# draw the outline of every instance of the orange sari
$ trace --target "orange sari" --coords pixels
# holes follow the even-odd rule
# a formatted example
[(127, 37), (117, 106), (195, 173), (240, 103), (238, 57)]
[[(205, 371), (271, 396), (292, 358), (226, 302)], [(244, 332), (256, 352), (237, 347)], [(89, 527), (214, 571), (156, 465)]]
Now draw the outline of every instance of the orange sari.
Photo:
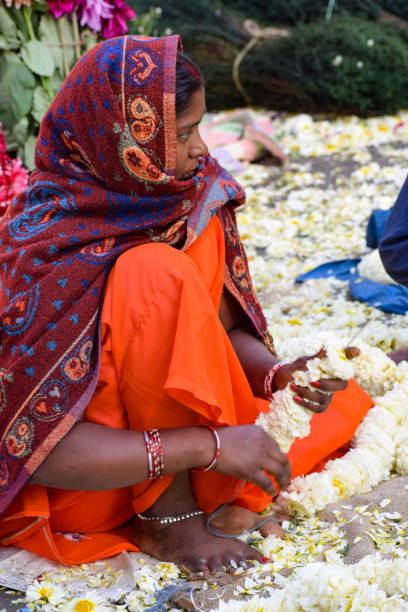
[[(268, 402), (254, 397), (242, 368), (218, 316), (222, 290), (225, 251), (223, 229), (215, 216), (205, 230), (185, 253), (164, 244), (145, 244), (129, 250), (118, 258), (108, 278), (101, 317), (102, 353), (98, 387), (85, 412), (84, 420), (115, 428), (143, 430), (155, 427), (159, 429), (196, 425), (210, 421), (218, 426), (254, 423), (259, 411), (268, 409)], [(161, 479), (145, 481), (132, 487), (106, 491), (74, 491), (26, 485), (5, 512), (0, 523), (1, 544), (18, 546), (68, 565), (89, 562), (116, 554), (124, 550), (138, 551), (132, 543), (129, 528), (123, 526), (137, 512), (143, 512), (152, 505), (169, 485), (175, 476), (168, 475)], [(313, 417), (311, 434), (305, 439), (295, 441), (289, 453), (294, 476), (306, 473), (347, 444), (361, 420), (374, 402), (353, 380), (345, 391), (336, 393), (328, 410)], [(199, 507), (209, 514), (233, 496), (239, 485), (237, 479), (211, 472), (191, 473), (192, 488)], [(233, 503), (257, 512), (263, 510), (271, 500), (267, 494), (251, 483), (245, 483)]]

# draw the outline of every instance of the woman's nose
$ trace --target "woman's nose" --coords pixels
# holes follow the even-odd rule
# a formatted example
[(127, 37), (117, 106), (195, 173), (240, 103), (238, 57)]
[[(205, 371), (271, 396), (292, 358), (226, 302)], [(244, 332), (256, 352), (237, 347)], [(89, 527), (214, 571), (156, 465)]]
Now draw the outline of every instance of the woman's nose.
[(206, 156), (208, 153), (208, 148), (206, 144), (202, 138), (201, 137), (200, 133), (198, 132), (193, 144), (190, 155), (193, 157)]

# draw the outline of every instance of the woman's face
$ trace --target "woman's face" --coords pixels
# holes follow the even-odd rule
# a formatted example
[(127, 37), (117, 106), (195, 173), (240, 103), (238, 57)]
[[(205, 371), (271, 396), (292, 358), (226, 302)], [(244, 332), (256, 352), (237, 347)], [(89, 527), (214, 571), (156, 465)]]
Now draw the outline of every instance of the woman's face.
[(204, 87), (192, 93), (189, 105), (183, 113), (177, 117), (176, 121), (177, 131), (177, 153), (175, 171), (175, 176), (176, 180), (186, 180), (194, 176), (199, 163), (198, 156), (205, 156), (208, 152), (207, 146), (202, 139), (199, 132), (198, 126), (206, 110)]

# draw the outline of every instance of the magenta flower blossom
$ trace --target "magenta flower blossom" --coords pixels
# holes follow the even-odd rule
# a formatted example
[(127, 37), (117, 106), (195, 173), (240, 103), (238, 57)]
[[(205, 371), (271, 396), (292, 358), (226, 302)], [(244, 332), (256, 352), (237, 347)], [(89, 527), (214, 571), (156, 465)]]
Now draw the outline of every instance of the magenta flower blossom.
[(27, 169), (23, 167), (20, 158), (11, 159), (6, 152), (6, 144), (0, 122), (0, 217), (5, 213), (6, 209), (11, 203), (15, 196), (19, 195), (27, 187), (28, 177), (28, 173)]
[(8, 161), (3, 168), (0, 168), (0, 216), (5, 212), (6, 208), (10, 205), (14, 198), (20, 194), (27, 187), (28, 179), (28, 170), (23, 167), (20, 157)]
[(58, 19), (66, 14), (72, 14), (76, 7), (80, 4), (82, 0), (47, 0), (50, 10), (54, 17)]
[(123, 35), (127, 33), (128, 29), (127, 21), (136, 17), (135, 11), (130, 7), (126, 5), (125, 0), (110, 0), (111, 7), (113, 14), (111, 18), (103, 21), (101, 33), (104, 39), (110, 38)]
[(105, 0), (84, 0), (81, 5), (80, 10), (80, 22), (81, 26), (87, 26), (91, 29), (97, 32), (100, 32), (102, 28), (103, 22), (102, 20), (110, 20), (113, 15), (113, 8), (110, 3)]

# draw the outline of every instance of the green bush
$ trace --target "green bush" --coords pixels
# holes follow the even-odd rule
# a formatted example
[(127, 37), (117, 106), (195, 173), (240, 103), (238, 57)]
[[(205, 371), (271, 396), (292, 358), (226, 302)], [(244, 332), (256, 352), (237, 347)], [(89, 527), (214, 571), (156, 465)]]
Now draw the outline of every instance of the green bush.
[(324, 16), (327, 6), (327, 0), (255, 0), (251, 1), (245, 0), (234, 0), (234, 9), (257, 21), (261, 25), (267, 25), (273, 23), (278, 23), (290, 25), (294, 25), (300, 22), (307, 22), (320, 17)]
[[(192, 10), (192, 0), (178, 0), (174, 2), (166, 2), (161, 9), (159, 0), (155, 11), (159, 12), (155, 26), (150, 32), (155, 35), (166, 33), (179, 33), (182, 37), (184, 45), (189, 40), (189, 46), (193, 46), (194, 42), (211, 39), (219, 37), (220, 41), (228, 41), (239, 46), (244, 45), (248, 37), (242, 30), (240, 23), (248, 15), (233, 12), (237, 19), (230, 19), (230, 12), (226, 10), (222, 0), (194, 0), (194, 10)], [(151, 0), (128, 0), (128, 4), (138, 13), (153, 9)], [(130, 24), (130, 31), (137, 34), (137, 24)]]
[[(405, 6), (408, 13), (408, 0), (336, 0), (331, 21), (324, 20), (329, 0), (195, 0), (194, 11), (189, 8), (191, 0), (180, 0), (162, 6), (156, 32), (180, 32), (185, 50), (200, 66), (206, 79), (207, 105), (210, 111), (245, 105), (249, 100), (251, 104), (279, 110), (315, 112), (351, 112), (364, 115), (371, 114), (391, 113), (408, 104), (407, 70), (408, 54), (408, 32), (401, 28), (374, 21), (379, 15), (380, 8), (401, 16)], [(262, 27), (279, 24), (294, 25), (288, 38), (260, 39), (241, 62), (239, 76), (247, 94), (247, 100), (239, 92), (232, 77), (233, 61), (251, 37), (242, 25), (247, 18), (253, 19)], [(129, 0), (137, 12), (146, 10), (151, 0)], [(337, 66), (335, 61), (337, 55), (343, 59)], [(374, 41), (372, 46), (366, 45), (369, 40)]]
[(408, 19), (408, 4), (407, 0), (380, 0), (379, 3), (382, 9), (387, 11), (391, 13), (404, 19)]
[[(251, 37), (242, 27), (242, 21), (248, 16), (233, 12), (233, 17), (226, 7), (227, 2), (220, 0), (194, 0), (194, 11), (190, 0), (178, 0), (174, 2), (162, 3), (162, 8), (156, 7), (159, 13), (155, 27), (149, 32), (154, 35), (174, 33), (179, 33), (182, 39), (184, 51), (199, 65), (205, 77), (206, 83), (206, 99), (208, 110), (214, 110), (242, 105), (242, 96), (235, 87), (232, 76), (232, 67), (234, 59)], [(132, 6), (138, 15), (152, 8), (151, 0), (128, 0), (128, 4)], [(131, 23), (130, 28), (133, 33), (139, 33), (136, 24)]]
[(293, 28), (289, 38), (258, 43), (243, 60), (240, 73), (241, 79), (254, 104), (263, 104), (270, 108), (293, 110), (350, 112), (359, 114), (392, 113), (408, 105), (408, 46), (398, 31), (377, 23), (354, 17), (337, 17), (328, 22), (324, 20)]
[[(234, 10), (246, 15), (251, 18), (256, 19), (260, 23), (267, 22), (294, 25), (300, 22), (308, 22), (323, 17), (329, 4), (328, 0), (234, 0), (233, 4), (226, 0), (224, 4), (228, 6), (233, 6)], [(370, 19), (376, 19), (381, 9), (404, 19), (408, 19), (408, 0), (336, 0), (333, 12), (339, 14), (363, 15)]]

